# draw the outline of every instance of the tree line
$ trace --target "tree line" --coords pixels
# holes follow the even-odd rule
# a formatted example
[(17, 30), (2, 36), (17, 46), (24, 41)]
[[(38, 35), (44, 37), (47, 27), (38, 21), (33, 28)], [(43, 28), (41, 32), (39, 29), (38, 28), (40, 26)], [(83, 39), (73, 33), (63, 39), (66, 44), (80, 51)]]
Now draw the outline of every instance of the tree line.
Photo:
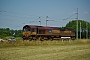
[(0, 38), (3, 38), (8, 36), (17, 37), (22, 37), (22, 30), (11, 30), (8, 28), (0, 28)]
[[(78, 36), (80, 39), (80, 21), (81, 23), (81, 38), (86, 38), (87, 32), (88, 34), (88, 38), (90, 38), (90, 23), (83, 20), (78, 20)], [(18, 37), (22, 37), (22, 30), (11, 30), (8, 28), (0, 28), (0, 38), (3, 38), (9, 36)], [(73, 21), (69, 21), (66, 25), (65, 27), (69, 28), (73, 28), (76, 32), (76, 20), (71, 20)]]
[[(80, 29), (81, 31), (81, 38), (90, 38), (90, 23), (86, 21), (82, 20), (78, 20), (78, 35), (79, 39), (80, 37)], [(73, 28), (76, 32), (76, 23), (77, 21), (75, 20), (71, 20), (73, 21), (69, 21), (69, 23), (67, 23), (65, 27), (69, 28)], [(80, 25), (81, 22), (81, 26)], [(81, 27), (81, 29), (79, 28)]]

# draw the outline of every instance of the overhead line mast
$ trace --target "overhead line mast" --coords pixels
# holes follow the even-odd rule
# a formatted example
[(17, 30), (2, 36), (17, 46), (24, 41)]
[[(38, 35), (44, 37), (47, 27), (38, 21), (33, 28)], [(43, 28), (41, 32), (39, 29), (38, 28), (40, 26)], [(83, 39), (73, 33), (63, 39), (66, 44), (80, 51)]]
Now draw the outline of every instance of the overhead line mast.
[(77, 7), (77, 11), (76, 15), (77, 13), (76, 20), (77, 20), (76, 23), (76, 38), (78, 41), (78, 9)]
[(47, 26), (47, 22), (50, 21), (55, 21), (53, 20), (47, 20), (48, 16), (46, 16), (46, 28)]
[(41, 25), (41, 17), (39, 17), (40, 21), (39, 20), (40, 23), (40, 27)]

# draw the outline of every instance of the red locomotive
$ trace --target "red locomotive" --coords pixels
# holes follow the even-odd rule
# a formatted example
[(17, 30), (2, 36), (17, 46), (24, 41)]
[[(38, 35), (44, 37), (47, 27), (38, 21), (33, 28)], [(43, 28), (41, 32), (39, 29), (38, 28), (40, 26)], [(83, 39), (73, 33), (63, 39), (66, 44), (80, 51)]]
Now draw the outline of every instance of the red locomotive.
[(44, 39), (48, 40), (61, 39), (63, 37), (70, 37), (70, 39), (75, 39), (75, 31), (73, 29), (67, 28), (53, 27), (40, 26), (30, 25), (25, 25), (23, 28), (23, 38), (22, 36), (23, 40), (39, 40), (37, 39), (42, 40), (46, 40)]

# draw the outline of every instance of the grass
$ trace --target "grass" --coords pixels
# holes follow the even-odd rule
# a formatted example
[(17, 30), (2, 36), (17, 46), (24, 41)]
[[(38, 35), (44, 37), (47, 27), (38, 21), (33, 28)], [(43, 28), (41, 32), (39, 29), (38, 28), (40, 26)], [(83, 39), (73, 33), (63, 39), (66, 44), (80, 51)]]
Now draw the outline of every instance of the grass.
[(42, 42), (38, 41), (33, 41), (29, 42), (27, 41), (21, 42), (21, 41), (9, 43), (0, 43), (0, 60), (90, 60), (90, 40), (80, 40), (78, 41), (69, 41), (71, 42), (65, 41), (64, 42), (58, 41), (46, 41)]
[[(5, 36), (7, 37), (3, 37), (2, 39), (7, 40), (12, 37), (15, 37), (13, 36)], [(15, 36), (16, 40), (21, 40), (23, 38), (21, 37), (16, 37)]]

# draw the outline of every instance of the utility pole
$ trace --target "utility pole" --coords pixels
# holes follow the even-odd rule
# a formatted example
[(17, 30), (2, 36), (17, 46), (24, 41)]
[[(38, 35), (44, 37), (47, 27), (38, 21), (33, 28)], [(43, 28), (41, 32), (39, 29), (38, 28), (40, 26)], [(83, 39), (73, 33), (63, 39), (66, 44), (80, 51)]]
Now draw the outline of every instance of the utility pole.
[[(78, 40), (78, 9), (77, 7), (77, 12), (75, 13), (76, 17), (75, 20), (76, 18), (76, 40)], [(72, 16), (69, 17), (65, 19), (62, 20), (64, 20), (68, 19)]]
[(86, 21), (86, 39), (88, 39), (88, 23)]
[(77, 13), (76, 20), (77, 20), (76, 23), (76, 38), (78, 41), (78, 9), (77, 7), (77, 11), (76, 15)]
[(47, 20), (48, 16), (46, 16), (46, 28), (47, 26), (47, 22), (50, 21), (55, 21), (53, 20)]
[(80, 23), (80, 40), (81, 38), (81, 21)]
[(47, 21), (48, 16), (46, 16), (46, 26), (47, 28), (47, 23), (48, 19)]
[(40, 23), (40, 27), (41, 25), (41, 17), (39, 17), (40, 21), (39, 20)]

